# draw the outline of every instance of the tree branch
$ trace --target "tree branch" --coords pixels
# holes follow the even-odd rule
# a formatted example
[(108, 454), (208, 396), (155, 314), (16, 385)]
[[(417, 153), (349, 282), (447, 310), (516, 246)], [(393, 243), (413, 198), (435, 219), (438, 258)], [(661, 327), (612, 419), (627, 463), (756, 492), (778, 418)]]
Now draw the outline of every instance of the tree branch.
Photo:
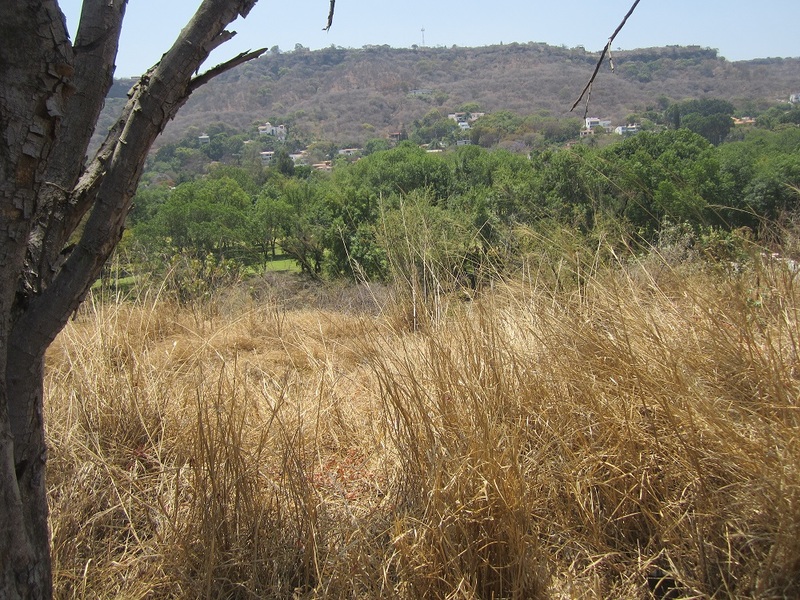
[(335, 0), (330, 0), (330, 5), (329, 12), (327, 20), (327, 25), (322, 29), (325, 31), (329, 31), (332, 26), (334, 17), (335, 7)]
[(70, 91), (56, 133), (57, 141), (48, 159), (44, 179), (47, 184), (40, 194), (27, 254), (29, 287), (38, 291), (47, 286), (54, 272), (53, 267), (66, 243), (91, 205), (90, 196), (71, 193), (84, 167), (86, 149), (91, 139), (108, 90), (113, 82), (114, 65), (126, 4), (126, 0), (84, 0), (80, 23), (74, 46), (72, 63), (64, 67), (64, 79)]
[[(590, 90), (595, 79), (598, 73), (606, 54), (609, 53), (613, 41), (617, 35), (622, 29), (628, 20), (641, 0), (635, 0), (628, 12), (609, 39), (602, 51), (600, 57), (590, 78), (577, 100), (575, 101), (570, 110), (571, 113)], [(587, 114), (588, 112), (588, 102), (587, 104)]]
[(264, 54), (268, 49), (262, 48), (255, 51), (249, 51), (241, 53), (235, 57), (225, 62), (220, 64), (200, 75), (192, 79), (189, 85), (189, 94), (212, 79), (227, 71)]
[[(122, 235), (125, 220), (149, 150), (153, 142), (197, 87), (219, 73), (261, 54), (264, 50), (243, 54), (196, 78), (194, 74), (222, 38), (226, 38), (225, 27), (242, 14), (247, 14), (256, 0), (204, 0), (191, 20), (159, 63), (141, 78), (133, 90), (120, 118), (73, 192), (72, 198), (83, 206), (93, 206), (80, 240), (52, 278), (50, 284), (31, 297), (29, 305), (14, 326), (11, 334), (13, 350), (34, 359), (45, 350), (80, 304)], [(52, 189), (57, 190), (58, 182), (53, 180)]]

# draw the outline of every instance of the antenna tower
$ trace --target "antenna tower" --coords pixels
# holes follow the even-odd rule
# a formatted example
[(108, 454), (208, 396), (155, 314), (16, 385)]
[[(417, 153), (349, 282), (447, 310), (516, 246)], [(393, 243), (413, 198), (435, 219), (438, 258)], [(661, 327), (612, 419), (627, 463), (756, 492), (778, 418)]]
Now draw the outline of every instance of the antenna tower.
[(425, 28), (423, 27), (421, 28), (422, 38), (422, 45), (424, 48), (425, 44), (425, 36), (424, 38)]

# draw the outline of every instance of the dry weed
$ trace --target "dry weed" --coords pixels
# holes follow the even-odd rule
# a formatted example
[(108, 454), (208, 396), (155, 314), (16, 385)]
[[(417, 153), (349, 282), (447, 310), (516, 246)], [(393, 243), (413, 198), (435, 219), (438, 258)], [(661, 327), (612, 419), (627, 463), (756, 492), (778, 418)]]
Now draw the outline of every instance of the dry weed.
[(741, 273), (629, 265), (606, 269), (595, 265), (553, 287), (527, 277), (479, 293), (473, 301), (454, 300), (439, 320), (415, 331), (399, 322), (388, 300), (364, 313), (298, 308), (274, 299), (242, 300), (204, 315), (158, 300), (97, 304), (68, 326), (49, 354), (47, 388), (53, 545), (57, 595), (61, 598), (610, 598), (676, 597), (781, 598), (800, 596), (800, 447), (798, 440), (798, 292), (794, 274), (782, 262), (764, 261)]

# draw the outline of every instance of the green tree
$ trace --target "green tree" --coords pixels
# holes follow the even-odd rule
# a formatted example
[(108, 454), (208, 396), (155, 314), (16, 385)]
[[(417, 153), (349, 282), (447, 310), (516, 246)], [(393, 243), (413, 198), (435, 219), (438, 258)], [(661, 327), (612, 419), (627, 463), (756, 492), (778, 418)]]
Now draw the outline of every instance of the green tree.
[(387, 139), (381, 138), (372, 138), (365, 143), (363, 149), (363, 153), (365, 157), (376, 152), (382, 151), (390, 149), (390, 145)]
[(686, 128), (704, 137), (714, 145), (720, 144), (727, 136), (733, 126), (732, 117), (735, 111), (734, 106), (728, 101), (717, 99), (693, 99), (671, 105), (665, 112), (665, 118), (667, 122), (673, 129)]
[(279, 188), (280, 197), (291, 207), (291, 212), (281, 244), (285, 253), (295, 259), (303, 272), (318, 278), (322, 272), (326, 248), (325, 242), (332, 218), (321, 192), (315, 181), (286, 178), (281, 181)]
[(696, 224), (713, 223), (717, 219), (708, 206), (720, 204), (724, 196), (725, 186), (714, 148), (703, 137), (684, 129), (676, 131), (643, 132), (603, 151), (600, 155), (602, 162), (597, 169), (608, 182), (603, 199), (606, 204), (614, 202), (614, 211), (638, 227), (646, 238), (651, 238), (665, 219)]
[(776, 219), (786, 212), (796, 212), (797, 197), (792, 188), (800, 185), (798, 177), (798, 157), (800, 153), (800, 129), (793, 127), (774, 131), (758, 129), (751, 130), (739, 141), (724, 144), (717, 149), (722, 172), (727, 185), (726, 202), (721, 211), (726, 223), (731, 227), (746, 225), (756, 230), (762, 219)]
[(718, 113), (705, 116), (698, 113), (690, 113), (682, 118), (682, 126), (704, 137), (712, 144), (717, 145), (723, 142), (728, 135), (733, 125), (733, 119), (728, 115)]
[(220, 257), (243, 254), (247, 249), (245, 244), (249, 238), (248, 232), (253, 229), (249, 222), (251, 202), (249, 195), (232, 179), (225, 177), (218, 179), (206, 179), (182, 184), (172, 191), (154, 219), (152, 232), (161, 237), (163, 243), (182, 251), (188, 251), (195, 256), (202, 257), (210, 253)]
[(237, 185), (251, 197), (255, 197), (259, 190), (259, 184), (250, 171), (244, 168), (230, 165), (217, 165), (209, 170), (208, 179), (229, 179), (235, 181)]
[(254, 207), (254, 215), (252, 221), (252, 227), (254, 243), (261, 248), (265, 260), (271, 254), (272, 259), (276, 259), (276, 246), (279, 239), (290, 229), (294, 210), (287, 200), (280, 198), (276, 198), (269, 194), (261, 193)]
[(407, 295), (413, 307), (411, 325), (415, 328), (425, 325), (436, 318), (441, 309), (442, 298), (453, 292), (465, 288), (474, 287), (481, 261), (474, 259), (480, 255), (480, 233), (476, 231), (464, 214), (448, 210), (435, 204), (428, 191), (420, 189), (406, 195), (394, 206), (386, 206), (375, 228), (377, 244), (385, 256), (385, 264), (400, 293)]
[(240, 165), (248, 174), (251, 179), (258, 185), (263, 185), (265, 178), (265, 171), (261, 157), (261, 150), (257, 143), (253, 142), (243, 145), (240, 157)]
[(318, 141), (308, 145), (307, 154), (310, 160), (314, 162), (320, 162), (332, 160), (337, 156), (338, 151), (338, 147), (335, 143), (328, 141)]
[(412, 132), (410, 136), (410, 140), (417, 144), (429, 144), (432, 142), (454, 142), (457, 134), (460, 130), (458, 124), (453, 120), (442, 114), (437, 110), (431, 110), (421, 119), (413, 122)]
[(286, 149), (283, 147), (275, 151), (270, 167), (285, 176), (290, 177), (294, 175), (295, 165), (293, 160)]

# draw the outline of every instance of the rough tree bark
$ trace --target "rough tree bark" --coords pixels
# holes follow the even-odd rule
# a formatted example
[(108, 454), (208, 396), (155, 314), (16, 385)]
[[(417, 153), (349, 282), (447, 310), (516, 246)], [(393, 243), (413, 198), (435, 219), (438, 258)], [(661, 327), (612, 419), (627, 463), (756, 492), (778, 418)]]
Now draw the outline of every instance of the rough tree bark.
[[(42, 410), (44, 354), (47, 348), (83, 300), (118, 241), (151, 144), (196, 88), (222, 72), (262, 54), (265, 49), (243, 54), (203, 74), (196, 73), (211, 51), (235, 35), (224, 28), (239, 16), (246, 16), (258, 0), (202, 0), (196, 13), (158, 64), (145, 73), (130, 92), (128, 101), (94, 158), (86, 159), (87, 148), (110, 84), (127, 0), (85, 0), (75, 41), (71, 44), (57, 0), (1, 0), (0, 5), (0, 599), (51, 598), (52, 590), (45, 479), (46, 450)], [(84, 223), (78, 239), (73, 240), (80, 223)]]

